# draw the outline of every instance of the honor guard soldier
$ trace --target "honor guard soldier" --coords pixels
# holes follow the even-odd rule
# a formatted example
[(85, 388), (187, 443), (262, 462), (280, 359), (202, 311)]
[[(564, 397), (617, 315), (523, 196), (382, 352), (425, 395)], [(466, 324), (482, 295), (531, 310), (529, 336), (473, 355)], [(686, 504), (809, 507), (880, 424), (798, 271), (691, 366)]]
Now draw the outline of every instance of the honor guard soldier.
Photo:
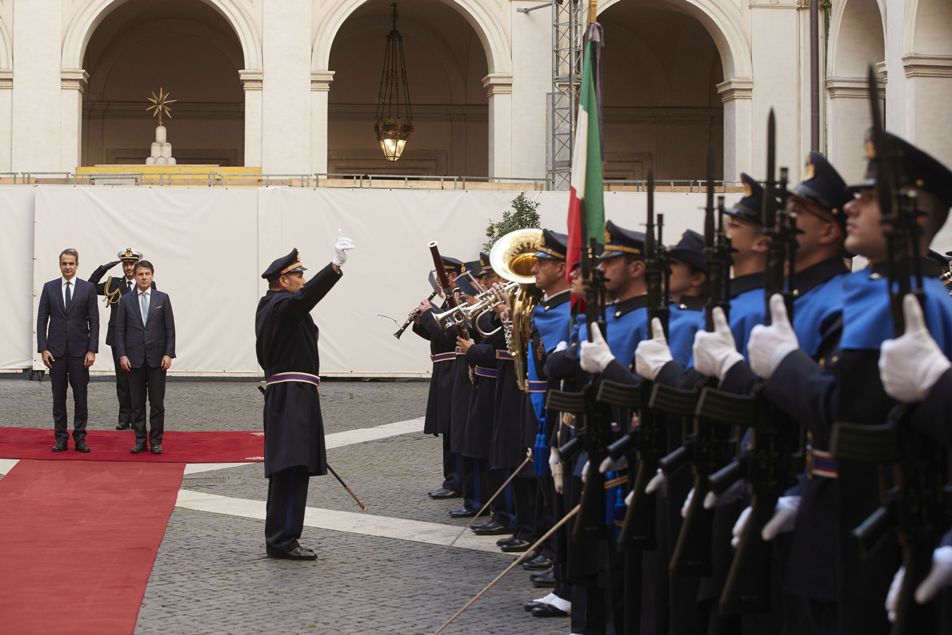
[(257, 360), (264, 371), (267, 384), (264, 409), (265, 476), (269, 479), (265, 529), (266, 551), (270, 557), (303, 560), (316, 560), (316, 552), (298, 544), (303, 527), (309, 476), (327, 474), (327, 465), (323, 423), (318, 392), (319, 378), (318, 329), (309, 313), (340, 279), (342, 266), (353, 243), (347, 238), (337, 237), (334, 260), (306, 282), (297, 249), (274, 261), (262, 274), (270, 286), (258, 304), (255, 323)]
[[(853, 188), (856, 196), (846, 206), (846, 250), (867, 258), (870, 266), (845, 277), (839, 294), (841, 318), (823, 334), (819, 363), (800, 347), (797, 335), (776, 297), (771, 299), (772, 325), (754, 330), (749, 343), (751, 369), (766, 380), (765, 395), (805, 427), (811, 435), (808, 463), (813, 465), (798, 512), (792, 557), (801, 572), (810, 572), (799, 584), (809, 601), (805, 615), (813, 632), (878, 634), (890, 631), (882, 603), (900, 561), (897, 546), (893, 540), (880, 540), (863, 560), (851, 534), (880, 504), (880, 483), (876, 464), (835, 458), (830, 454), (833, 423), (841, 421), (861, 426), (881, 425), (895, 404), (880, 380), (878, 362), (882, 343), (894, 335), (888, 277), (890, 261), (876, 186), (876, 159), (872, 143), (867, 144), (870, 161), (865, 180)], [(927, 253), (929, 244), (946, 221), (952, 198), (952, 172), (929, 155), (892, 134), (883, 131), (884, 142), (893, 150), (883, 161), (896, 161), (905, 180), (896, 186), (915, 195), (920, 255)], [(940, 280), (926, 277), (923, 281), (922, 296), (924, 323), (946, 357), (952, 350), (952, 303)]]
[[(106, 344), (111, 347), (115, 370), (117, 396), (119, 407), (116, 430), (131, 429), (132, 406), (129, 385), (129, 373), (120, 369), (115, 341), (116, 318), (120, 298), (134, 289), (136, 285), (134, 273), (136, 263), (143, 257), (141, 252), (127, 248), (117, 253), (118, 259), (100, 266), (89, 276), (89, 281), (96, 286), (98, 295), (104, 296), (106, 305), (110, 310), (106, 339)], [(99, 282), (105, 274), (116, 265), (122, 263), (123, 277), (110, 276), (103, 282)]]

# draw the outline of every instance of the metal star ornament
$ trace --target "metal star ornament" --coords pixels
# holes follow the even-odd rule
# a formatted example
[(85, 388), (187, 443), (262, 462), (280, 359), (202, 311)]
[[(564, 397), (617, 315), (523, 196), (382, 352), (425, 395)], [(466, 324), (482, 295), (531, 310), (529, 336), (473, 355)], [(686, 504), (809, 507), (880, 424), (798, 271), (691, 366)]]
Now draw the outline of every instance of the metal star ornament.
[(148, 100), (152, 105), (145, 109), (151, 112), (153, 117), (157, 119), (159, 126), (163, 125), (163, 117), (172, 118), (170, 105), (178, 101), (170, 98), (170, 93), (165, 91), (161, 86), (157, 96), (154, 90)]

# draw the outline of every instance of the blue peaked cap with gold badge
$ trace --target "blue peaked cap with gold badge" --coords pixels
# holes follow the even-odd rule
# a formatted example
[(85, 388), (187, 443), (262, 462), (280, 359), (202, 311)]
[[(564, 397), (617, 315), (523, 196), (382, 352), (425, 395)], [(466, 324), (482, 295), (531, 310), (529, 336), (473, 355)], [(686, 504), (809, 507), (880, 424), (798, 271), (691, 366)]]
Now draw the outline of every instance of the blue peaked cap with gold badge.
[(682, 235), (680, 240), (674, 247), (670, 248), (669, 253), (671, 259), (688, 264), (696, 270), (707, 272), (707, 266), (704, 256), (704, 239), (701, 234), (693, 230), (686, 230)]
[[(907, 141), (884, 130), (884, 142), (893, 148), (901, 156), (903, 185), (907, 187), (912, 187), (935, 195), (947, 211), (952, 205), (952, 171), (932, 156), (916, 147)], [(863, 188), (875, 187), (876, 159), (875, 150), (872, 140), (872, 129), (866, 132), (866, 148), (868, 163), (864, 178), (860, 183), (851, 185), (849, 189), (854, 192)]]
[(458, 275), (463, 272), (463, 262), (455, 257), (441, 255), (441, 260), (443, 264), (445, 269), (452, 271)]
[(728, 215), (754, 223), (761, 224), (762, 214), (763, 188), (759, 182), (748, 174), (742, 172), (741, 179), (744, 190), (743, 197), (731, 208), (726, 211)]
[(623, 228), (608, 220), (605, 227), (605, 241), (603, 250), (598, 257), (601, 261), (627, 254), (639, 258), (644, 258), (644, 249), (645, 233)]
[(540, 259), (546, 259), (565, 260), (567, 251), (567, 244), (568, 236), (548, 229), (543, 229), (543, 243), (535, 255)]
[(791, 194), (807, 201), (819, 207), (833, 216), (841, 225), (845, 225), (846, 219), (844, 207), (848, 201), (852, 199), (852, 193), (839, 173), (820, 152), (811, 151), (807, 157), (804, 170), (804, 179), (791, 190)]
[(298, 250), (295, 248), (287, 255), (277, 259), (261, 274), (261, 278), (271, 281), (282, 275), (290, 273), (302, 273), (307, 270), (300, 262)]

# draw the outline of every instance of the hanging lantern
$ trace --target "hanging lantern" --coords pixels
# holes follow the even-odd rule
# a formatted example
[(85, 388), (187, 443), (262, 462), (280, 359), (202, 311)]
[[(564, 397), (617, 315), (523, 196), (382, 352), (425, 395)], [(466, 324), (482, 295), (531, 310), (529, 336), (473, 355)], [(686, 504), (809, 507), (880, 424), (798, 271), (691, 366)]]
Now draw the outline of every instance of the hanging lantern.
[(396, 26), (397, 16), (397, 4), (392, 3), (392, 28), (388, 34), (383, 67), (378, 95), (375, 124), (376, 137), (387, 160), (394, 162), (400, 159), (413, 128), (412, 117), (402, 37)]

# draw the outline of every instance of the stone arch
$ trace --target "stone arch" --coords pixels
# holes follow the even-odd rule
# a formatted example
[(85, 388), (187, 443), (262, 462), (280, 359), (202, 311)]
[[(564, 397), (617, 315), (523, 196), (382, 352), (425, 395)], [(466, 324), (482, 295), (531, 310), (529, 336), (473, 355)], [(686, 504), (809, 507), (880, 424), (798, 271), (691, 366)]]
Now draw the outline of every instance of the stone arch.
[[(752, 74), (752, 61), (750, 45), (738, 14), (725, 6), (730, 4), (713, 0), (662, 0), (673, 9), (687, 14), (698, 20), (707, 30), (717, 47), (723, 66), (725, 80), (735, 78), (750, 78)], [(628, 0), (605, 0), (599, 3), (598, 12), (602, 13), (614, 5)]]
[[(61, 67), (65, 69), (74, 69), (81, 68), (88, 43), (99, 24), (113, 11), (130, 0), (94, 0), (82, 8), (71, 20), (66, 29), (61, 58)], [(261, 70), (262, 60), (260, 39), (252, 20), (238, 0), (199, 0), (219, 12), (233, 29), (241, 45), (244, 58), (244, 68), (250, 70)]]
[(907, 12), (906, 29), (904, 33), (904, 53), (915, 53), (935, 55), (952, 55), (952, 5), (944, 0), (910, 0), (906, 8)]
[(885, 59), (885, 18), (882, 12), (882, 7), (877, 0), (849, 0), (834, 5), (830, 23), (830, 31), (832, 35), (829, 45), (829, 74), (834, 77), (865, 77), (868, 64), (877, 64)]
[[(507, 30), (500, 20), (498, 15), (489, 10), (487, 3), (476, 0), (440, 0), (445, 4), (457, 10), (473, 29), (482, 44), (487, 60), (487, 67), (490, 74), (510, 73), (512, 56)], [(362, 5), (369, 0), (343, 0), (333, 6), (321, 21), (313, 42), (311, 65), (312, 72), (327, 70), (331, 51), (335, 37), (346, 20)]]
[(4, 21), (0, 19), (0, 69), (8, 69), (12, 68), (12, 40), (8, 29)]

